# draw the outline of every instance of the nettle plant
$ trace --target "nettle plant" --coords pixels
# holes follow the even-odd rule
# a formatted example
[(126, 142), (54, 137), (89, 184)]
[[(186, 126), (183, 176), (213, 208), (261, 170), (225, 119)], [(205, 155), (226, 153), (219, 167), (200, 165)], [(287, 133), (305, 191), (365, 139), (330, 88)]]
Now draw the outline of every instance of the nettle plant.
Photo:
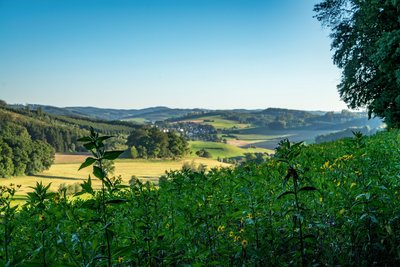
[[(102, 228), (104, 232), (104, 241), (106, 243), (101, 245), (100, 254), (95, 257), (92, 262), (98, 261), (101, 263), (106, 261), (108, 266), (111, 266), (113, 261), (112, 246), (112, 240), (115, 235), (112, 229), (113, 219), (108, 214), (108, 205), (113, 204), (117, 204), (127, 202), (127, 200), (122, 198), (117, 198), (115, 193), (122, 189), (128, 187), (123, 185), (119, 179), (112, 179), (109, 177), (107, 164), (104, 163), (108, 160), (111, 161), (119, 157), (124, 151), (106, 151), (105, 148), (104, 141), (112, 137), (113, 136), (100, 136), (91, 127), (90, 135), (79, 139), (80, 142), (85, 142), (83, 145), (87, 150), (91, 152), (92, 156), (87, 158), (80, 166), (79, 170), (93, 165), (93, 175), (101, 181), (101, 188), (98, 205), (99, 204), (98, 210), (100, 215), (100, 219), (98, 222), (102, 224)], [(74, 195), (76, 196), (88, 193), (94, 197), (98, 196), (97, 192), (92, 188), (91, 177), (89, 176), (88, 180), (82, 184), (82, 191)]]
[(292, 214), (293, 226), (293, 231), (290, 240), (297, 240), (299, 246), (298, 250), (301, 260), (301, 266), (307, 266), (309, 263), (309, 254), (311, 250), (307, 250), (306, 243), (307, 239), (315, 239), (314, 235), (306, 232), (305, 228), (307, 212), (306, 199), (302, 200), (304, 198), (303, 194), (308, 192), (317, 191), (316, 187), (306, 184), (305, 174), (306, 170), (304, 170), (298, 160), (301, 154), (303, 146), (303, 142), (291, 144), (288, 139), (285, 139), (280, 142), (276, 152), (276, 156), (277, 160), (285, 164), (286, 168), (286, 175), (284, 178), (282, 188), (282, 192), (276, 199), (286, 198), (290, 198), (290, 205), (287, 210), (286, 214)]

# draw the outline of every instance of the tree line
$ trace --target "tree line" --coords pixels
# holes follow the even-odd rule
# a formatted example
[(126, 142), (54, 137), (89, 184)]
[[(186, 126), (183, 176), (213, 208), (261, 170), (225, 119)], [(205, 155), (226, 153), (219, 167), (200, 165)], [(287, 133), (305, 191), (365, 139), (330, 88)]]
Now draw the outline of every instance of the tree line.
[(0, 120), (0, 177), (4, 177), (33, 174), (38, 173), (50, 167), (54, 160), (54, 150), (48, 143), (38, 140), (33, 140), (25, 127), (8, 121)]
[(147, 126), (142, 126), (135, 129), (131, 132), (127, 139), (127, 144), (129, 148), (130, 152), (132, 158), (179, 158), (185, 156), (189, 151), (188, 144), (184, 137), (179, 135), (174, 131), (160, 130), (159, 128), (146, 125)]

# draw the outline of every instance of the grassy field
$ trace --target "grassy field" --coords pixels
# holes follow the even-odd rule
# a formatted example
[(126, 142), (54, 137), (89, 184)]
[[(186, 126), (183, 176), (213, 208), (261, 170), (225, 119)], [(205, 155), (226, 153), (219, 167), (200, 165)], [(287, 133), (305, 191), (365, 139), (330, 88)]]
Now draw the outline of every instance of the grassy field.
[(221, 157), (221, 158), (242, 156), (246, 153), (252, 153), (261, 152), (272, 153), (273, 151), (268, 149), (260, 148), (243, 148), (233, 145), (221, 143), (212, 142), (198, 141), (189, 142), (190, 148), (193, 154), (197, 151), (203, 149), (209, 151), (214, 159)]
[(185, 120), (188, 122), (193, 122), (203, 124), (211, 125), (215, 127), (217, 129), (230, 129), (235, 128), (242, 129), (247, 128), (251, 126), (250, 124), (246, 124), (238, 123), (237, 121), (224, 119), (220, 116), (216, 115), (217, 116), (206, 116), (198, 118), (194, 120)]
[[(78, 171), (79, 166), (87, 156), (83, 155), (56, 154), (56, 163), (52, 165), (50, 169), (34, 176), (21, 176), (8, 179), (0, 179), (0, 185), (8, 185), (11, 183), (21, 185), (21, 187), (17, 194), (17, 199), (23, 199), (26, 193), (32, 190), (30, 187), (41, 181), (45, 184), (52, 183), (51, 190), (56, 191), (61, 184), (69, 185), (74, 184), (79, 184), (88, 178), (91, 168), (88, 168)], [(182, 160), (141, 160), (121, 159), (115, 161), (115, 176), (121, 175), (123, 183), (128, 183), (132, 175), (134, 175), (141, 179), (157, 182), (159, 177), (167, 171), (181, 169), (184, 162), (203, 164), (210, 168), (221, 166), (230, 166), (229, 164), (221, 163), (213, 159), (197, 158), (192, 157)], [(96, 179), (92, 179), (95, 188), (100, 188), (100, 182)]]
[(227, 140), (227, 144), (228, 144), (244, 148), (247, 148), (252, 146), (259, 147), (263, 147), (258, 145), (271, 140), (281, 139), (287, 137), (289, 137), (289, 135), (274, 135), (252, 134), (234, 134), (232, 135), (236, 137), (230, 137), (225, 134), (219, 134), (219, 137)]

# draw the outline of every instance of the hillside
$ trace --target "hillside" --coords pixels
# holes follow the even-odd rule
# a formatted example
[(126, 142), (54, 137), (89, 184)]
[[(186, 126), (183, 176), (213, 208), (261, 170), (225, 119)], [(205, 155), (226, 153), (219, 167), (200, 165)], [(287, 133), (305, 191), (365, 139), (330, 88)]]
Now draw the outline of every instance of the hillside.
[(189, 113), (196, 113), (204, 111), (203, 109), (176, 109), (165, 107), (153, 107), (141, 109), (112, 109), (108, 108), (86, 107), (56, 107), (47, 105), (29, 104), (27, 105), (11, 105), (9, 106), (15, 109), (26, 109), (37, 110), (38, 108), (42, 109), (46, 113), (56, 115), (80, 117), (84, 117), (97, 120), (116, 120), (137, 121), (148, 122), (161, 121), (172, 118), (183, 116)]
[(23, 127), (26, 128), (33, 140), (37, 140), (44, 141), (49, 144), (58, 152), (69, 152), (82, 151), (85, 149), (76, 140), (87, 133), (90, 127), (101, 133), (111, 135), (118, 135), (123, 134), (128, 135), (136, 126), (132, 123), (117, 121), (102, 121), (90, 119), (82, 117), (72, 117), (48, 114), (40, 110), (34, 111), (26, 109), (15, 109), (6, 107), (2, 107), (0, 110), (0, 117), (3, 121), (10, 122)]

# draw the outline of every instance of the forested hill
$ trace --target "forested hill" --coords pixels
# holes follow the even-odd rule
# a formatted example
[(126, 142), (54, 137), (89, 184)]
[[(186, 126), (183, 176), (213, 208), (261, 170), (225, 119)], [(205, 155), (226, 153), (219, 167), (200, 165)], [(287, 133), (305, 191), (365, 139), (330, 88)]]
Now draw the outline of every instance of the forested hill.
[(141, 109), (115, 109), (91, 107), (58, 107), (46, 105), (29, 104), (27, 105), (11, 105), (9, 106), (15, 109), (28, 109), (33, 110), (42, 109), (46, 113), (65, 116), (76, 116), (99, 120), (130, 120), (135, 121), (135, 120), (152, 122), (150, 121), (162, 121), (171, 118), (181, 117), (189, 113), (195, 113), (205, 111), (204, 109), (183, 109), (171, 108), (160, 106)]
[(58, 152), (73, 152), (86, 151), (77, 141), (78, 138), (87, 134), (90, 127), (94, 128), (97, 131), (107, 135), (127, 135), (136, 127), (133, 123), (118, 121), (105, 121), (95, 120), (79, 117), (70, 117), (58, 115), (53, 115), (45, 113), (42, 109), (33, 110), (27, 109), (14, 109), (4, 106), (0, 108), (0, 124), (3, 128), (5, 124), (13, 124), (24, 127), (32, 139), (46, 142)]

